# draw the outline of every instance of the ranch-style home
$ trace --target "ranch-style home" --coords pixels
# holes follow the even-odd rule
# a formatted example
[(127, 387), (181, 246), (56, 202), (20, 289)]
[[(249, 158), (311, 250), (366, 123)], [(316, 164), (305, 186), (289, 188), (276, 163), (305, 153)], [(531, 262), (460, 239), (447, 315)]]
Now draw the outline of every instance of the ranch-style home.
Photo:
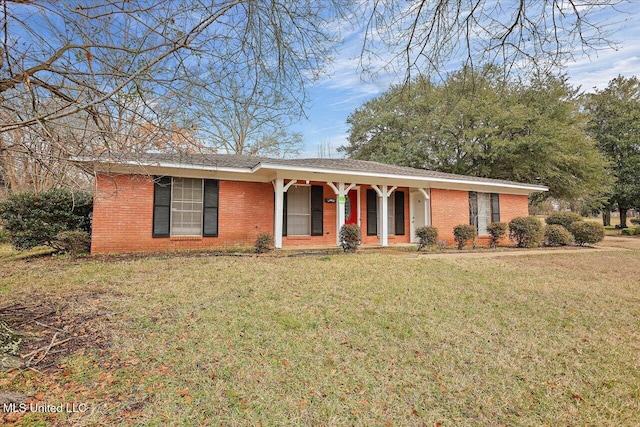
[(233, 155), (196, 155), (148, 153), (115, 160), (105, 155), (75, 160), (96, 174), (91, 252), (98, 253), (196, 249), (253, 246), (259, 233), (266, 232), (273, 235), (276, 248), (338, 245), (339, 228), (344, 224), (358, 224), (362, 229), (362, 244), (385, 246), (415, 242), (415, 228), (431, 224), (439, 229), (440, 238), (453, 243), (453, 227), (459, 224), (471, 224), (477, 227), (479, 240), (487, 239), (487, 225), (495, 221), (507, 222), (515, 217), (528, 215), (528, 196), (533, 193), (548, 191), (548, 187), (502, 180), (472, 177), (349, 159), (277, 159)]

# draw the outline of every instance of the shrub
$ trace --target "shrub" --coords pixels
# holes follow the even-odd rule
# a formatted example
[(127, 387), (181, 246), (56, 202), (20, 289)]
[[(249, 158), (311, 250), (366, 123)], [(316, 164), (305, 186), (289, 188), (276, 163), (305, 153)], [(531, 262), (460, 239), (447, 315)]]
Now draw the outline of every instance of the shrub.
[(258, 233), (255, 243), (255, 252), (260, 254), (261, 253), (269, 252), (272, 248), (274, 241), (273, 237), (270, 233), (266, 232)]
[(584, 221), (583, 220), (582, 216), (576, 213), (570, 212), (559, 212), (549, 215), (545, 220), (546, 224), (551, 225), (562, 225), (567, 231), (572, 223), (576, 222)]
[(44, 192), (27, 192), (10, 195), (4, 202), (0, 203), (0, 217), (4, 222), (4, 229), (9, 232), (11, 242), (15, 249), (27, 249), (45, 244), (50, 246), (60, 231), (75, 230), (82, 230), (90, 234), (91, 228), (92, 199), (89, 194), (81, 193), (73, 193), (63, 190), (52, 190)]
[(573, 238), (571, 234), (566, 228), (559, 224), (551, 224), (546, 227), (544, 233), (544, 242), (545, 246), (553, 247), (560, 246), (564, 246), (572, 244)]
[(8, 232), (5, 229), (1, 228), (0, 229), (0, 244), (5, 244), (10, 243), (10, 236)]
[(462, 224), (454, 227), (453, 231), (454, 235), (454, 239), (457, 243), (457, 247), (460, 251), (464, 247), (465, 243), (469, 241), (474, 241), (476, 236), (476, 227), (466, 224)]
[(518, 217), (509, 222), (509, 235), (510, 239), (515, 241), (518, 247), (534, 247), (540, 245), (543, 235), (542, 233), (543, 229), (541, 222), (535, 217)]
[(340, 245), (345, 252), (355, 252), (361, 243), (361, 234), (360, 227), (356, 225), (352, 224), (344, 224), (340, 230), (339, 239), (340, 237)]
[(640, 225), (640, 218), (634, 218), (630, 219), (631, 224), (638, 225)]
[(490, 247), (495, 248), (499, 240), (505, 236), (507, 231), (508, 225), (507, 223), (499, 222), (493, 222), (486, 228), (490, 236)]
[(436, 227), (430, 226), (423, 226), (419, 227), (415, 230), (415, 234), (419, 241), (418, 251), (425, 247), (428, 247), (437, 245), (438, 237), (438, 231)]
[(582, 246), (586, 244), (595, 244), (603, 240), (604, 236), (604, 228), (600, 223), (590, 222), (577, 222), (571, 225), (569, 231), (573, 234), (576, 244)]
[(634, 228), (630, 228), (622, 229), (621, 232), (624, 235), (632, 236), (636, 235), (640, 235), (640, 227), (632, 227)]
[(51, 242), (51, 246), (56, 250), (67, 253), (73, 256), (76, 256), (83, 253), (88, 253), (90, 249), (91, 241), (89, 234), (87, 232), (79, 230), (71, 230), (69, 231), (63, 231), (57, 234), (56, 238)]

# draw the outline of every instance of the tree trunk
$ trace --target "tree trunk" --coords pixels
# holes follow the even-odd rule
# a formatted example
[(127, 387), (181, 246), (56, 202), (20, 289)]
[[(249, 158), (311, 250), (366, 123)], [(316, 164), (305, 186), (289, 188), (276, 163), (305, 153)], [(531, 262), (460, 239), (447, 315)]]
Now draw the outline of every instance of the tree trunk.
[(625, 207), (619, 207), (620, 224), (620, 228), (627, 228), (626, 220), (627, 208)]
[(608, 210), (604, 210), (602, 214), (603, 224), (605, 226), (610, 226), (611, 224), (611, 212)]

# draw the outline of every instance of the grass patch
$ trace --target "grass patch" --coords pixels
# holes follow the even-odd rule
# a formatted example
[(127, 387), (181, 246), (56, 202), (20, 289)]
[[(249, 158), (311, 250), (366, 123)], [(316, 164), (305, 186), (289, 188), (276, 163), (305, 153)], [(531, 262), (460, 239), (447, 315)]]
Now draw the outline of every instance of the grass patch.
[(357, 255), (259, 258), (225, 257), (66, 261), (57, 259), (8, 262), (0, 288), (4, 300), (25, 300), (50, 296), (62, 299), (82, 298), (82, 309), (112, 313), (99, 318), (101, 330), (111, 331), (109, 353), (88, 351), (66, 358), (58, 371), (43, 375), (32, 372), (0, 373), (0, 387), (33, 396), (40, 390), (49, 403), (73, 400), (89, 404), (92, 410), (82, 414), (38, 416), (34, 419), (59, 422), (68, 417), (75, 423), (166, 425), (422, 425), (632, 425), (638, 421), (640, 393), (640, 272), (636, 266), (639, 251), (583, 253), (492, 259), (415, 259), (368, 252)]

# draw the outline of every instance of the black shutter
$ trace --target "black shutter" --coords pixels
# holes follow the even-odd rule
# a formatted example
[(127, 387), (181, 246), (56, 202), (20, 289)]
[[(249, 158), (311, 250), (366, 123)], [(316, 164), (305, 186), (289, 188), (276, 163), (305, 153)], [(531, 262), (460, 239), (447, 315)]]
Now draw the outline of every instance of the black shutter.
[(204, 179), (204, 186), (203, 211), (203, 236), (218, 236), (218, 216), (219, 194), (219, 180)]
[(500, 222), (500, 211), (499, 194), (497, 193), (491, 193), (491, 204), (492, 218), (492, 222)]
[(401, 191), (395, 191), (395, 235), (404, 235), (405, 233), (404, 208), (405, 206), (405, 193)]
[(287, 200), (288, 200), (287, 196), (287, 192), (283, 192), (283, 223), (282, 234), (283, 236), (287, 236)]
[(377, 211), (378, 197), (376, 191), (372, 189), (367, 189), (367, 236), (373, 236), (377, 235)]
[(154, 199), (153, 220), (152, 237), (170, 237), (170, 224), (171, 202), (171, 187), (172, 181), (171, 177), (165, 176), (160, 177), (155, 177), (154, 182)]
[(469, 224), (478, 228), (478, 203), (477, 192), (469, 191)]
[(311, 187), (311, 236), (319, 236), (323, 235), (323, 186), (315, 185)]

